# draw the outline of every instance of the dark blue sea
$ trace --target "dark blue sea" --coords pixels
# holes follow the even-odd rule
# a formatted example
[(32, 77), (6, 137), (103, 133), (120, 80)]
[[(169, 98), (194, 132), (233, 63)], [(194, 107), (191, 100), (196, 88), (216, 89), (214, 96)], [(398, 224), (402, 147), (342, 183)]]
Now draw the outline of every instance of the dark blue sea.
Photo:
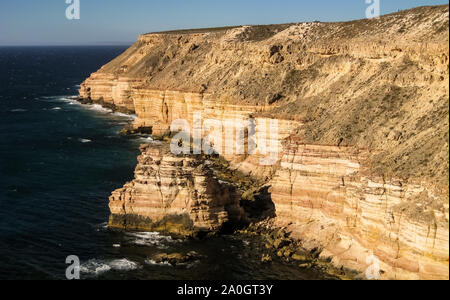
[[(262, 264), (260, 252), (265, 250), (260, 242), (237, 236), (224, 236), (198, 241), (181, 241), (151, 233), (129, 233), (109, 230), (106, 226), (109, 215), (108, 198), (111, 192), (133, 178), (133, 171), (137, 163), (138, 147), (149, 138), (144, 136), (124, 137), (118, 133), (133, 117), (113, 113), (98, 106), (81, 105), (74, 100), (80, 83), (103, 65), (124, 51), (126, 47), (32, 47), (26, 48), (9, 47), (0, 49), (0, 279), (66, 279), (66, 258), (71, 255), (77, 255), (81, 261), (81, 279), (322, 279), (327, 276), (316, 270), (304, 271), (294, 265), (275, 260), (272, 264)], [(159, 253), (189, 252), (196, 251), (201, 259), (183, 266), (158, 265), (150, 258)]]

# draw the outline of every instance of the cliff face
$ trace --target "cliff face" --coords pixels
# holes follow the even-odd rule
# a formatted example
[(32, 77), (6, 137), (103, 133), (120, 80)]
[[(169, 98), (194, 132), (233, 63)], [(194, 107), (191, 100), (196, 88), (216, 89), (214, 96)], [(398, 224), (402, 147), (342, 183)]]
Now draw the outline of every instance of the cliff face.
[[(372, 170), (386, 175), (404, 178), (427, 177), (448, 190), (448, 141), (448, 133), (449, 57), (448, 6), (418, 8), (376, 19), (339, 23), (307, 23), (267, 26), (247, 26), (224, 30), (183, 31), (142, 35), (136, 44), (95, 74), (82, 85), (80, 95), (132, 108), (135, 97), (149, 98), (141, 93), (144, 89), (170, 95), (173, 91), (207, 94), (215, 106), (221, 103), (256, 106), (263, 116), (279, 119), (293, 119), (305, 124), (304, 128), (298, 133), (306, 143), (338, 145), (354, 145), (375, 150), (371, 155)], [(164, 113), (159, 110), (153, 113)]]
[(135, 172), (135, 179), (120, 189), (114, 191), (110, 199), (110, 209), (112, 214), (109, 226), (137, 230), (154, 230), (184, 236), (192, 236), (202, 232), (215, 232), (228, 222), (238, 223), (244, 214), (239, 206), (239, 199), (234, 186), (220, 181), (214, 177), (211, 169), (198, 157), (185, 157), (172, 155), (166, 145), (144, 145), (140, 147), (143, 154), (138, 158), (138, 165)]
[[(379, 260), (382, 278), (432, 279), (449, 277), (448, 148), (449, 51), (448, 5), (415, 9), (372, 20), (365, 20), (343, 23), (308, 23), (170, 32), (142, 35), (130, 49), (94, 74), (81, 85), (80, 96), (135, 111), (138, 116), (133, 127), (151, 127), (154, 135), (167, 135), (174, 120), (185, 119), (193, 130), (203, 125), (195, 123), (195, 115), (221, 122), (232, 120), (247, 121), (255, 117), (259, 124), (278, 119), (278, 138), (268, 134), (263, 142), (278, 150), (277, 164), (263, 167), (259, 161), (264, 155), (224, 155), (233, 169), (257, 178), (270, 188), (269, 196), (275, 207), (276, 223), (289, 229), (308, 249), (322, 249), (321, 257), (335, 264), (364, 272), (374, 261), (367, 259), (373, 255)], [(216, 230), (229, 219), (238, 218), (238, 193), (211, 176), (202, 166), (201, 157), (180, 157), (153, 147), (143, 149), (134, 181), (114, 193), (111, 198), (112, 224), (128, 228), (160, 229), (170, 227), (180, 232)], [(230, 137), (225, 135), (222, 140), (224, 146)]]
[(448, 227), (448, 206), (425, 185), (409, 184), (400, 181), (366, 176), (361, 162), (368, 153), (352, 148), (309, 145), (300, 144), (292, 141), (286, 149), (279, 167), (270, 183), (271, 195), (276, 207), (277, 221), (280, 227), (286, 226), (293, 232), (293, 236), (302, 240), (305, 248), (310, 249), (318, 248), (323, 250), (320, 257), (331, 260), (336, 267), (344, 266), (363, 272), (373, 263), (366, 260), (372, 254), (378, 259), (380, 268), (388, 278), (403, 279), (440, 279), (448, 277), (449, 234)]

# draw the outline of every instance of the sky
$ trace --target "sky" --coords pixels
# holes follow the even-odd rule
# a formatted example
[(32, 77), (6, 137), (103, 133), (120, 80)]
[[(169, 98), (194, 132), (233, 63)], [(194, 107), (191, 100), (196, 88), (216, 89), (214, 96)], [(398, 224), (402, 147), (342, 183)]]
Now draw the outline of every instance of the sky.
[[(70, 20), (66, 19), (66, 8), (71, 4), (66, 4), (66, 0), (0, 0), (0, 46), (15, 45), (105, 45), (132, 44), (141, 33), (179, 29), (258, 24), (273, 24), (310, 21), (342, 21), (364, 18), (367, 5), (365, 0), (201, 0), (80, 0), (80, 20)], [(450, 1), (436, 0), (379, 0), (382, 14), (389, 13), (418, 6), (448, 4)]]

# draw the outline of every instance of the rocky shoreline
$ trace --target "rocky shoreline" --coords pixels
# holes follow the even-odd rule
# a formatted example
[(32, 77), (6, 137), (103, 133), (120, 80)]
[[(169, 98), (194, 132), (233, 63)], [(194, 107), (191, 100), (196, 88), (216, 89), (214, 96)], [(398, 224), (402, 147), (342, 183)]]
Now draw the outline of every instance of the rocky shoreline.
[(107, 102), (102, 98), (96, 99), (94, 100), (90, 98), (77, 97), (76, 100), (77, 101), (82, 104), (87, 105), (92, 105), (96, 104), (100, 105), (104, 108), (111, 110), (112, 112), (116, 112), (126, 114), (132, 115), (135, 114), (135, 111), (122, 106), (118, 106), (113, 103)]
[(316, 248), (311, 250), (304, 249), (301, 245), (298, 240), (292, 238), (286, 228), (281, 228), (275, 225), (271, 219), (250, 224), (246, 228), (236, 231), (236, 234), (252, 237), (259, 237), (264, 245), (265, 250), (261, 257), (261, 262), (265, 263), (269, 263), (276, 258), (296, 266), (301, 269), (317, 269), (324, 273), (341, 280), (366, 280), (365, 274), (344, 267), (338, 268), (333, 265), (330, 259), (322, 259), (320, 256), (321, 250)]

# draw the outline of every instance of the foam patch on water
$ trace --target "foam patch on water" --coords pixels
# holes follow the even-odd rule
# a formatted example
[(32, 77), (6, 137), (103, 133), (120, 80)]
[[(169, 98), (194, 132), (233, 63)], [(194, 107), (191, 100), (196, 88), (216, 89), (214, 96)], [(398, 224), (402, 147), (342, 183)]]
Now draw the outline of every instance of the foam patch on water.
[(87, 108), (94, 111), (106, 113), (112, 113), (112, 110), (110, 109), (105, 108), (98, 104), (95, 104), (91, 105), (87, 105)]
[(85, 139), (79, 138), (81, 139), (78, 139), (79, 142), (84, 143), (91, 143), (92, 141), (93, 140)]
[(137, 263), (127, 259), (107, 260), (102, 260), (92, 259), (80, 265), (80, 272), (83, 274), (98, 276), (112, 270), (119, 271), (130, 271), (138, 269), (141, 266)]
[(157, 246), (160, 248), (165, 248), (165, 244), (175, 243), (179, 241), (175, 240), (168, 236), (163, 236), (158, 233), (154, 232), (141, 232), (139, 233), (127, 233), (126, 236), (128, 237), (129, 241), (136, 245), (143, 246)]
[(93, 259), (85, 263), (80, 266), (80, 272), (85, 274), (94, 275), (98, 275), (102, 274), (111, 270), (111, 267), (106, 263)]
[(173, 266), (168, 262), (161, 262), (159, 263), (153, 260), (149, 259), (148, 259), (144, 262), (149, 265), (160, 266), (171, 266), (169, 267)]
[(119, 260), (114, 260), (110, 262), (110, 267), (114, 270), (124, 271), (128, 271), (135, 270), (139, 268), (139, 264), (135, 262), (125, 259), (117, 259)]
[(102, 230), (104, 230), (108, 229), (108, 224), (107, 222), (103, 222), (103, 223), (92, 226), (96, 229), (97, 233), (98, 232)]
[(27, 112), (27, 110), (25, 109), (15, 109), (11, 110), (11, 112)]
[(44, 97), (40, 97), (39, 100), (56, 100), (64, 96), (42, 96)]
[(53, 110), (58, 111), (56, 110), (61, 110), (61, 107), (55, 107), (50, 110)]
[[(79, 97), (74, 95), (65, 95), (61, 96), (56, 96), (44, 97), (38, 98), (42, 101), (49, 102), (64, 102), (70, 105), (78, 105), (86, 109), (98, 112), (109, 114), (120, 117), (125, 118), (129, 120), (135, 120), (139, 117), (134, 114), (128, 114), (117, 112), (113, 112), (113, 110), (104, 107), (99, 104), (83, 104), (78, 101)], [(56, 110), (56, 108), (53, 109)], [(124, 123), (127, 124), (129, 123)]]
[(154, 142), (153, 138), (151, 137), (142, 137), (139, 139), (149, 142)]
[(76, 99), (78, 97), (71, 95), (62, 95), (58, 96), (46, 96), (38, 98), (37, 99), (37, 100), (47, 102), (53, 102), (68, 101), (72, 101)]
[(67, 102), (70, 105), (81, 104), (76, 100), (78, 99), (77, 96), (61, 96), (56, 99), (59, 101)]
[(114, 112), (116, 113), (112, 113), (115, 115), (121, 117), (130, 119), (135, 120), (137, 119), (137, 115), (131, 114), (126, 114), (118, 112)]

